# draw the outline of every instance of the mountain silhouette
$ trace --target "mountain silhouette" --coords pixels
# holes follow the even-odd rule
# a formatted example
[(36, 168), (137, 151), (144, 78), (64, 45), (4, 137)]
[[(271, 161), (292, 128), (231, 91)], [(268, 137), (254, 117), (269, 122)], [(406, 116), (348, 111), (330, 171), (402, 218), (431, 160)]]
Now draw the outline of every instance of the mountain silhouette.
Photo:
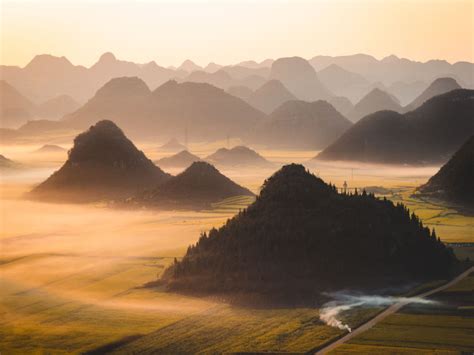
[(219, 70), (213, 73), (209, 73), (202, 70), (192, 72), (186, 77), (182, 80), (185, 82), (206, 83), (225, 90), (226, 89), (233, 84), (233, 79), (228, 73), (223, 70)]
[(407, 82), (401, 81), (397, 81), (393, 83), (388, 86), (387, 91), (399, 99), (401, 104), (405, 106), (409, 104), (423, 92), (427, 88), (428, 84), (420, 79), (416, 81)]
[(202, 159), (186, 150), (183, 150), (169, 157), (165, 157), (157, 161), (157, 165), (163, 168), (186, 168), (190, 166), (194, 162), (200, 161)]
[(233, 86), (245, 86), (253, 90), (261, 86), (266, 81), (265, 77), (258, 75), (252, 72), (260, 72), (258, 71), (245, 68), (229, 67), (223, 67), (213, 72), (208, 72), (204, 70), (199, 70), (191, 72), (188, 76), (184, 77), (180, 82), (185, 82), (206, 83), (222, 89), (227, 90)]
[(69, 123), (73, 127), (82, 129), (102, 119), (113, 119), (117, 124), (126, 128), (130, 126), (127, 121), (133, 119), (138, 121), (143, 114), (140, 114), (140, 109), (143, 110), (151, 93), (148, 87), (142, 80), (137, 77), (124, 77), (112, 79), (101, 88), (97, 92), (87, 103), (77, 110), (69, 115), (65, 116), (65, 121)]
[(24, 96), (16, 89), (14, 87), (4, 80), (0, 80), (0, 128), (16, 128), (23, 124), (34, 116), (35, 106), (31, 101)]
[(202, 67), (197, 65), (192, 61), (188, 59), (187, 58), (178, 68), (178, 70), (182, 70), (190, 73), (196, 71), (200, 71), (204, 69)]
[(305, 59), (298, 57), (291, 57), (287, 58), (280, 58), (273, 62), (269, 78), (278, 80), (296, 97), (301, 100), (310, 101), (327, 98), (333, 96), (325, 86), (319, 80), (315, 70), (311, 66)]
[(152, 187), (167, 180), (170, 176), (156, 166), (140, 151), (134, 145), (112, 121), (103, 120), (97, 123), (86, 131), (75, 138), (73, 148), (69, 151), (67, 160), (63, 166), (46, 180), (34, 188), (29, 195), (31, 198), (55, 201), (86, 202), (114, 199), (126, 198), (144, 189)]
[(437, 198), (443, 199), (464, 205), (469, 207), (474, 208), (474, 187), (473, 183), (474, 179), (474, 136), (471, 136), (461, 147), (446, 164), (442, 166), (438, 173), (431, 177), (427, 183), (423, 185), (418, 189), (422, 194)]
[(285, 102), (292, 100), (296, 100), (296, 97), (290, 92), (289, 92), (281, 82), (277, 80), (268, 81), (249, 96), (246, 100), (249, 104), (258, 109), (268, 114), (274, 111), (278, 107)]
[(331, 104), (336, 110), (346, 117), (348, 117), (348, 114), (353, 110), (354, 106), (351, 101), (347, 98), (342, 96), (335, 96), (328, 99), (327, 98), (327, 102)]
[[(248, 133), (259, 122), (265, 117), (263, 113), (255, 109), (242, 100), (231, 95), (220, 89), (208, 84), (186, 82), (180, 84), (174, 81), (170, 81), (159, 87), (152, 93), (149, 105), (150, 113), (150, 126), (159, 128), (164, 136), (175, 136), (183, 133), (186, 128), (192, 139), (220, 139), (225, 138), (229, 135), (238, 137)], [(156, 123), (152, 118), (158, 118)]]
[(278, 108), (270, 115), (268, 120), (258, 127), (255, 134), (251, 139), (254, 143), (264, 144), (270, 147), (298, 149), (322, 149), (331, 143), (347, 130), (351, 126), (351, 122), (339, 113), (335, 108), (325, 101), (306, 102), (302, 101), (287, 101)]
[(226, 92), (236, 97), (243, 99), (244, 101), (248, 99), (253, 93), (253, 90), (246, 86), (240, 85), (236, 85), (238, 86), (232, 86), (227, 89)]
[(102, 118), (112, 118), (129, 134), (134, 137), (146, 137), (151, 138), (170, 137), (181, 135), (187, 129), (192, 139), (222, 139), (228, 135), (237, 136), (242, 135), (252, 129), (265, 116), (261, 112), (255, 109), (242, 100), (231, 95), (209, 84), (199, 83), (169, 81), (151, 92), (142, 80), (136, 78), (121, 78), (113, 79), (100, 89), (94, 97), (76, 112), (66, 116), (65, 120), (75, 127), (83, 128)]
[(174, 262), (164, 273), (161, 281), (170, 290), (205, 294), (253, 296), (259, 295), (271, 300), (314, 303), (319, 292), (345, 288), (372, 289), (380, 287), (397, 286), (415, 281), (430, 280), (448, 277), (457, 265), (457, 261), (452, 252), (422, 225), (421, 221), (403, 205), (395, 205), (389, 200), (380, 200), (364, 193), (354, 195), (340, 194), (331, 186), (305, 170), (304, 166), (294, 164), (285, 166), (266, 180), (256, 201), (221, 227), (202, 234), (197, 243), (189, 247), (183, 260)]
[(66, 149), (57, 145), (47, 144), (34, 151), (34, 153), (63, 153), (67, 151)]
[(272, 64), (275, 61), (272, 59), (267, 59), (259, 63), (253, 60), (244, 61), (237, 64), (237, 66), (249, 68), (253, 69), (264, 68), (270, 68)]
[(444, 60), (430, 60), (426, 62), (421, 62), (403, 58), (399, 58), (392, 55), (379, 60), (369, 55), (363, 54), (354, 54), (356, 55), (338, 56), (334, 57), (328, 56), (317, 56), (308, 60), (317, 72), (333, 64), (337, 65), (350, 72), (356, 73), (361, 75), (370, 82), (383, 82), (386, 86), (399, 81), (409, 83), (416, 81), (427, 83), (431, 82), (437, 78), (445, 76), (450, 76), (461, 79), (470, 88), (474, 88), (474, 78), (472, 74), (474, 71), (474, 63), (464, 62), (458, 62), (451, 64)]
[[(34, 57), (30, 63), (23, 68), (16, 66), (0, 66), (0, 74), (2, 79), (7, 81), (30, 100), (40, 103), (60, 95), (69, 95), (75, 100), (82, 103), (91, 98), (97, 90), (110, 80), (117, 77), (136, 76), (143, 80), (149, 87), (153, 89), (172, 79), (181, 80), (188, 75), (189, 71), (162, 67), (153, 61), (148, 63), (135, 63), (118, 59), (111, 53), (104, 53), (96, 63), (89, 68), (79, 65), (74, 65), (66, 58), (44, 54)], [(309, 61), (316, 70), (320, 71), (333, 64), (351, 73), (360, 75), (370, 82), (383, 82), (386, 86), (396, 82), (409, 83), (416, 81), (428, 83), (439, 77), (448, 76), (456, 78), (461, 85), (468, 88), (474, 88), (474, 78), (471, 74), (474, 70), (474, 63), (462, 62), (451, 64), (445, 61), (433, 60), (423, 63), (393, 56), (378, 60), (370, 56), (362, 54), (337, 57), (322, 56), (314, 57)], [(245, 85), (254, 90), (260, 86), (268, 79), (272, 60), (266, 60), (260, 63), (249, 61), (243, 62), (236, 65), (227, 65), (221, 68), (213, 67), (212, 70), (204, 69), (208, 72), (215, 72), (220, 69), (228, 73), (234, 80), (231, 86), (240, 85)], [(250, 76), (260, 77), (260, 82), (251, 86), (243, 80)], [(286, 83), (282, 81), (287, 88), (295, 94), (298, 98), (311, 101), (323, 97), (299, 97)], [(362, 96), (354, 98), (344, 94), (354, 102), (358, 101)]]
[(179, 151), (186, 150), (186, 147), (182, 144), (175, 138), (172, 138), (164, 144), (159, 147), (159, 150), (166, 151)]
[(219, 167), (271, 167), (272, 163), (267, 160), (262, 156), (255, 151), (247, 147), (243, 146), (237, 146), (230, 149), (224, 148), (220, 148), (215, 152), (203, 159)]
[(204, 72), (205, 71), (209, 73), (213, 73), (217, 71), (223, 67), (222, 65), (217, 64), (213, 62), (211, 62), (204, 68)]
[(446, 162), (464, 141), (474, 134), (474, 90), (458, 89), (445, 94), (436, 96), (426, 102), (416, 110), (401, 114), (391, 111), (380, 111), (365, 117), (355, 124), (338, 139), (317, 156), (318, 159), (331, 160), (350, 160), (386, 163), (419, 164)]
[(443, 94), (453, 90), (460, 89), (461, 87), (454, 78), (439, 78), (434, 81), (412, 102), (404, 108), (404, 111), (407, 112), (415, 109), (422, 105), (425, 102), (435, 96)]
[(354, 122), (356, 122), (362, 118), (370, 114), (378, 111), (387, 110), (398, 112), (402, 112), (402, 107), (397, 99), (393, 96), (389, 94), (382, 90), (376, 88), (371, 91), (356, 104), (355, 104), (353, 109), (348, 113), (348, 117)]
[(96, 63), (89, 68), (78, 65), (74, 65), (64, 57), (57, 57), (50, 55), (38, 55), (26, 66), (22, 68), (11, 66), (0, 66), (2, 78), (8, 81), (27, 97), (37, 102), (43, 102), (59, 95), (67, 95), (79, 102), (84, 102), (91, 98), (97, 90), (113, 78), (128, 76), (141, 78), (149, 86), (154, 88), (173, 78), (181, 78), (187, 75), (187, 72), (167, 69), (160, 66), (153, 62), (142, 64), (119, 60), (111, 53), (104, 53)]
[[(270, 72), (270, 68), (266, 67), (250, 68), (237, 65), (229, 65), (221, 68), (221, 70), (225, 72), (231, 76), (231, 77), (237, 81), (242, 81), (249, 77), (258, 77), (263, 78), (264, 82), (268, 77)], [(262, 86), (263, 82), (260, 82), (258, 86)], [(256, 87), (251, 87), (252, 89), (256, 89)]]
[(16, 169), (20, 167), (20, 164), (14, 161), (7, 158), (3, 155), (0, 154), (0, 171), (4, 172), (9, 170)]
[(58, 119), (62, 118), (65, 114), (71, 113), (77, 110), (81, 105), (68, 95), (60, 95), (44, 102), (38, 106), (36, 112), (37, 116), (48, 119)]
[(366, 93), (370, 83), (361, 75), (344, 69), (336, 64), (332, 64), (318, 72), (317, 73), (319, 80), (333, 93), (338, 96), (343, 96), (349, 98), (350, 100), (357, 101)]
[(209, 208), (212, 203), (231, 197), (244, 195), (253, 196), (254, 194), (247, 189), (237, 184), (219, 172), (215, 167), (208, 163), (204, 162), (194, 162), (185, 171), (170, 179), (154, 189), (146, 191), (133, 200), (133, 204), (152, 206), (159, 208), (176, 208), (180, 209), (187, 208)]
[(111, 53), (104, 53), (97, 62), (88, 70), (86, 75), (91, 83), (88, 98), (99, 88), (104, 85), (109, 81), (115, 78), (126, 77), (137, 77), (144, 81), (148, 86), (153, 88), (160, 85), (169, 80), (177, 77), (182, 78), (188, 73), (180, 70), (172, 70), (161, 67), (154, 62), (150, 62), (146, 64), (139, 64), (127, 61), (119, 60)]
[(250, 75), (240, 80), (235, 82), (236, 85), (246, 86), (247, 87), (254, 91), (261, 87), (263, 85), (264, 85), (267, 80), (266, 77), (261, 76), (257, 75)]

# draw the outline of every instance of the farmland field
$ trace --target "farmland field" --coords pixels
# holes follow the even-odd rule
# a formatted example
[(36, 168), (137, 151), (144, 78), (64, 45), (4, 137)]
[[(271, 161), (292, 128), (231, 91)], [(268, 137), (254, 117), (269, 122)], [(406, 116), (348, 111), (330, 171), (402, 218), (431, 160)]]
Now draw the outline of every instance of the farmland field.
[(468, 277), (451, 287), (430, 297), (433, 300), (437, 302), (433, 305), (409, 305), (404, 307), (397, 313), (390, 316), (375, 326), (346, 344), (342, 345), (331, 353), (337, 354), (369, 352), (418, 353), (437, 351), (445, 353), (474, 352), (474, 273), (471, 273)]
[[(320, 321), (318, 308), (255, 309), (232, 306), (215, 299), (203, 299), (172, 294), (159, 289), (143, 288), (144, 284), (157, 278), (168, 264), (185, 253), (187, 246), (198, 239), (201, 232), (221, 225), (229, 218), (252, 202), (254, 198), (236, 197), (214, 204), (209, 211), (132, 211), (114, 210), (101, 205), (59, 205), (22, 200), (22, 194), (51, 173), (65, 157), (61, 155), (37, 162), (29, 156), (30, 147), (15, 151), (12, 147), (8, 154), (35, 167), (17, 176), (2, 176), (1, 186), (0, 273), (0, 348), (2, 354), (55, 353), (77, 353), (91, 351), (148, 352), (152, 349), (167, 353), (176, 351), (233, 352), (269, 351), (280, 352), (307, 352), (342, 334), (342, 330), (328, 326)], [(431, 226), (435, 226), (439, 237), (448, 242), (474, 242), (472, 217), (461, 216), (455, 210), (411, 197), (414, 187), (436, 171), (436, 167), (414, 171), (407, 169), (404, 175), (394, 175), (392, 170), (363, 166), (354, 171), (352, 167), (323, 163), (309, 166), (313, 172), (339, 186), (347, 179), (352, 187), (381, 186), (391, 191), (385, 195), (392, 200), (405, 202)], [(415, 349), (468, 349), (472, 344), (472, 318), (462, 320), (459, 314), (432, 315), (429, 310), (408, 310), (389, 318), (381, 330), (374, 328), (375, 333), (368, 338), (343, 346), (349, 349), (369, 349), (374, 346), (397, 347), (404, 335), (404, 327), (410, 324)], [(255, 192), (272, 171), (242, 171), (229, 169), (222, 172)], [(293, 152), (263, 151), (264, 155), (275, 162), (275, 169), (284, 162), (303, 162), (314, 156), (316, 152)], [(343, 313), (343, 319), (351, 326), (357, 325), (380, 309), (368, 308)], [(443, 324), (452, 338), (452, 347), (433, 344), (427, 347), (419, 344), (439, 338), (439, 324)], [(455, 250), (464, 257), (472, 255), (472, 249), (461, 247)], [(215, 148), (198, 146), (196, 150), (205, 155)], [(384, 329), (390, 329), (395, 336), (384, 339)], [(150, 150), (150, 157), (159, 158), (155, 151)], [(462, 329), (462, 335), (455, 332), (456, 327)], [(463, 283), (457, 287), (472, 289)], [(415, 338), (415, 333), (423, 334), (423, 338)]]

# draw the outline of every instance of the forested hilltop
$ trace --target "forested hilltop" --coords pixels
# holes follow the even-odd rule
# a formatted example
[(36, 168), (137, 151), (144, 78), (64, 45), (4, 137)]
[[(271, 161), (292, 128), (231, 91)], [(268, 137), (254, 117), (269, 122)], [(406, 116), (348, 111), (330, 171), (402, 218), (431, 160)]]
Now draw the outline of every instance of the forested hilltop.
[(396, 286), (419, 280), (446, 278), (456, 267), (457, 261), (452, 252), (414, 215), (405, 206), (376, 198), (364, 192), (353, 194), (339, 194), (334, 187), (308, 172), (302, 165), (293, 164), (285, 166), (265, 181), (260, 194), (255, 202), (221, 227), (202, 234), (198, 242), (188, 248), (186, 255), (165, 271), (162, 280), (170, 290), (207, 294), (258, 294), (269, 298), (296, 301), (312, 301), (318, 292), (344, 288), (368, 288)]
[(113, 121), (103, 120), (98, 122), (75, 138), (73, 148), (69, 151), (67, 160), (60, 169), (55, 172), (47, 179), (35, 187), (27, 196), (33, 199), (59, 202), (91, 202), (103, 200), (111, 200), (128, 198), (145, 189), (151, 188), (169, 179), (171, 176), (156, 166), (127, 138), (123, 132)]
[(442, 199), (454, 202), (466, 207), (474, 208), (474, 136), (471, 136), (444, 166), (440, 169), (438, 173), (431, 177), (427, 183), (418, 188), (419, 192), (423, 195)]

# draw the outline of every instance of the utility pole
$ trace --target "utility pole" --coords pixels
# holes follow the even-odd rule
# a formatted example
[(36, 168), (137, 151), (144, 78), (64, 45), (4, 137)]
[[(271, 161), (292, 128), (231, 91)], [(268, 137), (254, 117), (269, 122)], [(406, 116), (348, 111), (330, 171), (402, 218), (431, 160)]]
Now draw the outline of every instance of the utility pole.
[(188, 129), (186, 124), (185, 128), (184, 137), (185, 142), (184, 143), (186, 150), (188, 150)]

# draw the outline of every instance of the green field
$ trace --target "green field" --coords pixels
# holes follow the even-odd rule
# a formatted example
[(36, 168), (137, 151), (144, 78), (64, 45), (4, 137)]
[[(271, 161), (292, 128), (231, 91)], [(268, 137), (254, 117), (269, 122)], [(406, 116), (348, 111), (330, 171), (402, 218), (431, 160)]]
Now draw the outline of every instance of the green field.
[(411, 211), (416, 213), (422, 220), (425, 225), (436, 230), (438, 236), (445, 242), (470, 243), (474, 243), (474, 215), (467, 215), (463, 212), (444, 202), (438, 201), (434, 201), (423, 199), (414, 193), (414, 187), (397, 187), (390, 190), (393, 192), (383, 195), (395, 203), (400, 202), (406, 205)]
[(216, 213), (227, 213), (234, 214), (245, 208), (249, 205), (255, 201), (255, 197), (251, 196), (234, 196), (236, 197), (231, 197), (217, 203), (213, 203), (210, 211)]
[(347, 343), (339, 347), (331, 353), (340, 354), (355, 352), (360, 354), (369, 352), (376, 353), (447, 353), (474, 352), (474, 273), (455, 285), (430, 297), (439, 303), (432, 305), (407, 305), (398, 312), (388, 317), (374, 327)]

